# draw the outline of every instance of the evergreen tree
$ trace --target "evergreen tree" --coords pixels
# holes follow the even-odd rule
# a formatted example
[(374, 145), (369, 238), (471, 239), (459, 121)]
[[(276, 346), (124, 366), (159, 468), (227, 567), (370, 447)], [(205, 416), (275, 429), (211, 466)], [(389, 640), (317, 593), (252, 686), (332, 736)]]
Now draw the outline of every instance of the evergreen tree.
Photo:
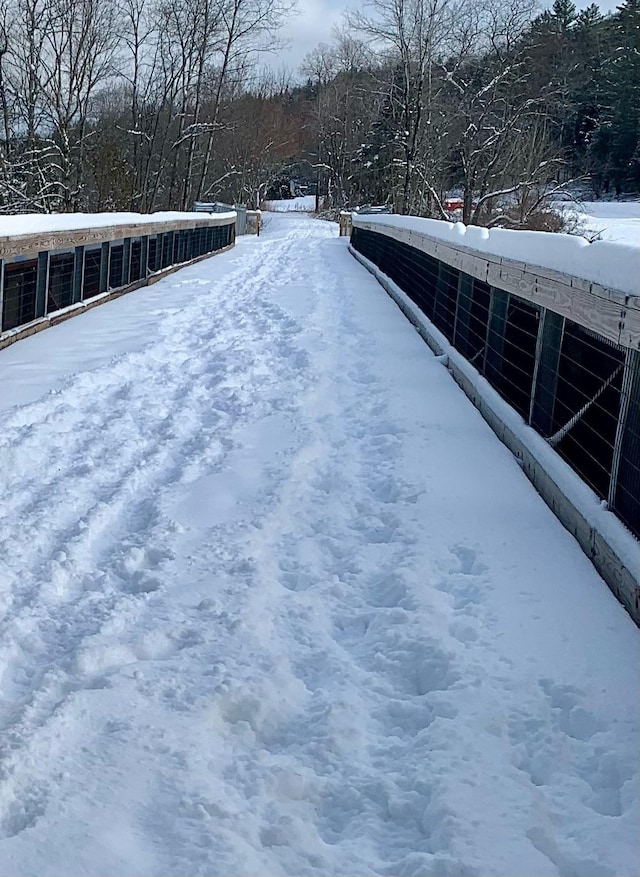
[(603, 109), (591, 143), (590, 153), (596, 179), (606, 192), (612, 187), (618, 196), (624, 191), (638, 191), (640, 185), (640, 0), (626, 0), (613, 18), (611, 32), (615, 40), (602, 70), (601, 85), (603, 97)]

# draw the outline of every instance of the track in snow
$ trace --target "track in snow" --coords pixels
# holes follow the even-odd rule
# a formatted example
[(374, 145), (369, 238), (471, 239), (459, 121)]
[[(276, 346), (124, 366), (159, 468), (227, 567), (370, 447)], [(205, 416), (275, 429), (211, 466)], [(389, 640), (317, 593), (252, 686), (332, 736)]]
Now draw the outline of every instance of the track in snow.
[[(1, 353), (0, 366), (14, 386), (0, 441), (0, 874), (142, 874), (626, 875), (637, 872), (637, 631), (572, 541), (537, 497), (517, 466), (378, 285), (348, 255), (333, 226), (290, 215), (270, 218), (264, 236)], [(51, 376), (37, 364), (58, 361)], [(33, 388), (45, 376), (49, 393)]]

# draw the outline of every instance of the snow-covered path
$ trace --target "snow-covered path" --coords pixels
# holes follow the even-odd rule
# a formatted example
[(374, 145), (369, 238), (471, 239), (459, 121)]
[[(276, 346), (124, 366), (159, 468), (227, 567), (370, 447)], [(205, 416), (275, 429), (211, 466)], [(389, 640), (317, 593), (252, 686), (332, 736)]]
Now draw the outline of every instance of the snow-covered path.
[(472, 875), (629, 877), (640, 872), (638, 840), (638, 641), (635, 627), (472, 406), (380, 287), (349, 255), (334, 226), (297, 216), (270, 217), (263, 236), (1, 352), (3, 426), (0, 435), (0, 870), (1, 875)]

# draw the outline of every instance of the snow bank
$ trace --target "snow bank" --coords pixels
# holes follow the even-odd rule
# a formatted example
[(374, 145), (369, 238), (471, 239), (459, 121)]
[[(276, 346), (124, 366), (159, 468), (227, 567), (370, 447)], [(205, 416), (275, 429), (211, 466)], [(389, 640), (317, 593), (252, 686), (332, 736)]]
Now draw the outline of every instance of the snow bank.
[[(633, 295), (640, 295), (640, 242), (635, 246), (605, 241), (590, 243), (582, 237), (542, 232), (509, 230), (497, 228), (490, 229), (437, 220), (395, 215), (365, 216), (360, 220), (387, 227), (412, 230), (444, 242), (454, 247), (460, 246), (483, 254), (511, 259), (532, 266), (551, 269)], [(356, 225), (360, 222), (354, 217)]]
[[(114, 213), (30, 214), (0, 216), (0, 237), (5, 237), (63, 231), (70, 231), (111, 226), (161, 223), (181, 221), (201, 221), (211, 219), (209, 215), (193, 212), (166, 211), (147, 214), (126, 212)], [(235, 218), (235, 211), (231, 212), (215, 214), (215, 218), (226, 219)]]
[(315, 195), (306, 195), (284, 200), (273, 200), (264, 202), (265, 210), (273, 212), (310, 212), (315, 210)]

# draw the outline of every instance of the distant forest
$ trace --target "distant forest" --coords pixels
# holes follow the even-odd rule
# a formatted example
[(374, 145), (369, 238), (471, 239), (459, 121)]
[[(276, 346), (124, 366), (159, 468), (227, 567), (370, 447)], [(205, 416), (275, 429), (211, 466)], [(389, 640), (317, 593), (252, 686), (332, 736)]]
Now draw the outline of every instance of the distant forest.
[(552, 9), (541, 14), (530, 0), (500, 0), (484, 3), (467, 0), (371, 0), (362, 13), (349, 15), (330, 45), (318, 45), (295, 78), (259, 72), (267, 52), (277, 52), (279, 31), (292, 6), (287, 0), (27, 0), (0, 0), (0, 212), (189, 209), (195, 200), (257, 204), (284, 191), (319, 191), (325, 206), (336, 208), (366, 203), (387, 204), (404, 213), (443, 217), (446, 196), (460, 198), (464, 221), (534, 227), (549, 195), (583, 189), (600, 198), (640, 192), (640, 0), (626, 0), (613, 14), (603, 15), (595, 3), (579, 13), (571, 0), (556, 0)]

